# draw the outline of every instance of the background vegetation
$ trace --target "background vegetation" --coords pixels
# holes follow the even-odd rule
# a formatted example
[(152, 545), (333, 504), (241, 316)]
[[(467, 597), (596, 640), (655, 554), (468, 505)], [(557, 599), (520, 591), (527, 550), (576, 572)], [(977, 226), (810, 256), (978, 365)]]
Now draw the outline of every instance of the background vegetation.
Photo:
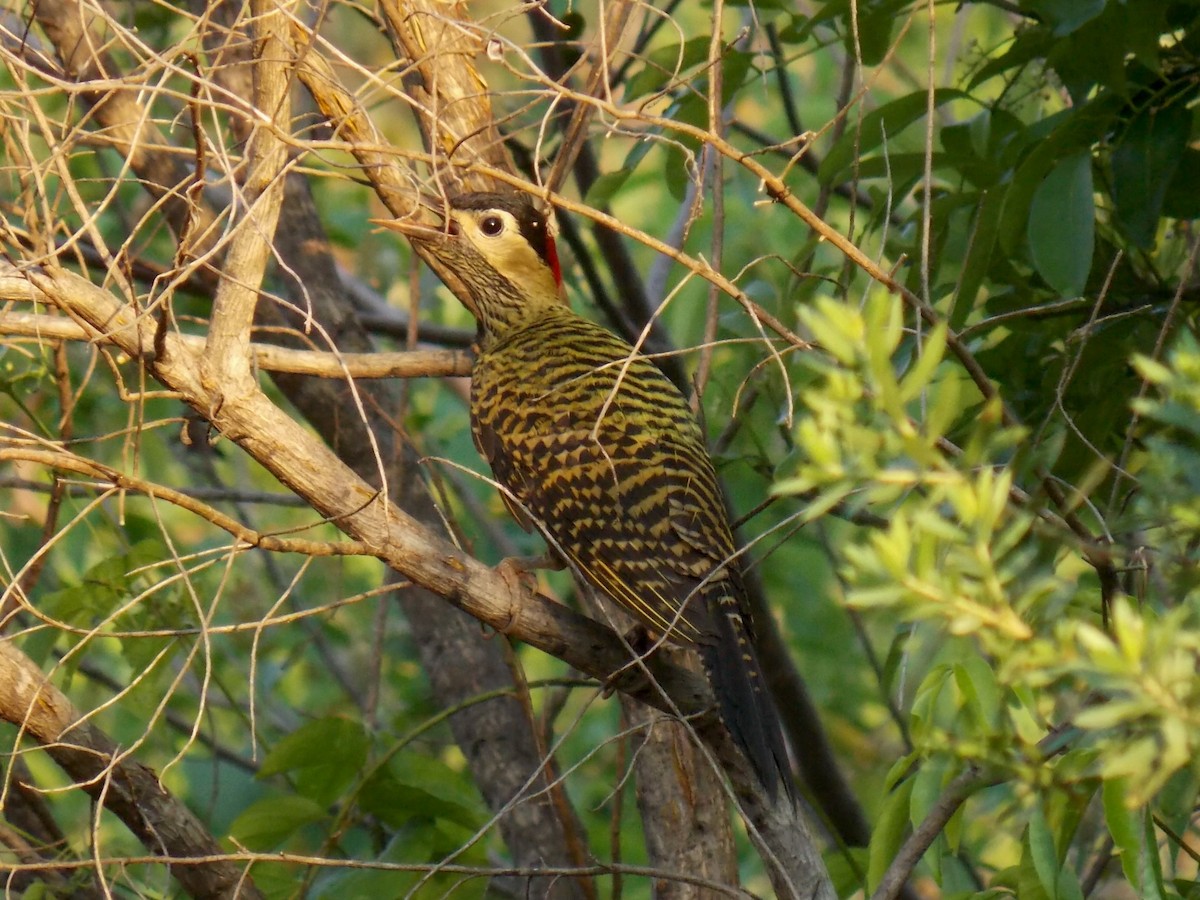
[[(1200, 724), (1200, 345), (1196, 338), (1200, 12), (1185, 0), (1037, 0), (969, 4), (736, 2), (422, 5), (6, 2), (0, 21), (0, 719), (0, 868), (7, 893), (28, 896), (783, 896), (801, 876), (840, 896), (1199, 897), (1196, 810)], [(643, 704), (603, 696), (619, 641), (474, 564), (542, 550), (509, 519), (470, 442), (465, 394), (470, 317), (401, 244), (367, 220), (400, 213), (416, 189), (523, 183), (554, 204), (574, 306), (640, 343), (696, 398), (761, 597), (760, 636), (798, 763), (800, 791), (831, 881), (716, 750), (734, 789)], [(569, 578), (539, 573), (539, 592), (574, 606)], [(658, 675), (680, 709), (698, 711), (687, 683)]]

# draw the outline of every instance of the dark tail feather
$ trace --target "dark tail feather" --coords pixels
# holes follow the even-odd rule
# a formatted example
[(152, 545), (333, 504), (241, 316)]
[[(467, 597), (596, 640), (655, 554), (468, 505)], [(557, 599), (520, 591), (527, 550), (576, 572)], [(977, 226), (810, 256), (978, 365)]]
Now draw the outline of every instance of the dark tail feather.
[(772, 802), (776, 800), (780, 783), (794, 805), (795, 799), (790, 763), (778, 715), (772, 700), (743, 618), (735, 605), (727, 612), (723, 601), (715, 612), (718, 642), (701, 647), (706, 672), (720, 705), (722, 719), (749, 760)]

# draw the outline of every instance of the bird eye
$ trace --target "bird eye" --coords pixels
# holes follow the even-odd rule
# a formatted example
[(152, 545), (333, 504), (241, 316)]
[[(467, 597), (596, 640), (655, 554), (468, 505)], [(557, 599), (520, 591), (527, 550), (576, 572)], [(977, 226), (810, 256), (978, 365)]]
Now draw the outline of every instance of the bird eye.
[(504, 220), (499, 216), (492, 215), (484, 218), (480, 223), (480, 229), (486, 236), (495, 237), (502, 233), (504, 229)]

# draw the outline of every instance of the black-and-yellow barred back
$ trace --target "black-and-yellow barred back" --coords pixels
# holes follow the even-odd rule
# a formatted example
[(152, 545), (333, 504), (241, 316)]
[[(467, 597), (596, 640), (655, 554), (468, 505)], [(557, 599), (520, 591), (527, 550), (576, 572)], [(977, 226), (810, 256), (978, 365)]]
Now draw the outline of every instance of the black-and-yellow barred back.
[(773, 797), (781, 781), (791, 796), (790, 768), (777, 717), (753, 649), (749, 614), (721, 491), (699, 427), (682, 393), (656, 366), (615, 335), (574, 313), (563, 301), (557, 257), (544, 218), (525, 194), (467, 194), (453, 200), (446, 235), (425, 238), (428, 248), (469, 287), (473, 313), (480, 324), (479, 351), (472, 375), (472, 425), (476, 443), (501, 485), (515, 498), (518, 518), (535, 524), (576, 573), (659, 635), (698, 647), (727, 725)]

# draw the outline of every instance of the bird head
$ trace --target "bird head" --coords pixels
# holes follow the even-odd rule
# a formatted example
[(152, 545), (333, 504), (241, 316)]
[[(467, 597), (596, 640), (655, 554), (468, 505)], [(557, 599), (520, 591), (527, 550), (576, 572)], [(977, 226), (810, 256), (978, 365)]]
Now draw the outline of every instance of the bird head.
[(459, 279), (470, 294), (470, 307), (485, 335), (495, 336), (550, 306), (562, 305), (562, 277), (553, 236), (546, 216), (525, 193), (466, 193), (450, 198), (447, 218), (440, 229), (418, 226), (398, 220), (384, 220), (379, 223), (405, 234)]

